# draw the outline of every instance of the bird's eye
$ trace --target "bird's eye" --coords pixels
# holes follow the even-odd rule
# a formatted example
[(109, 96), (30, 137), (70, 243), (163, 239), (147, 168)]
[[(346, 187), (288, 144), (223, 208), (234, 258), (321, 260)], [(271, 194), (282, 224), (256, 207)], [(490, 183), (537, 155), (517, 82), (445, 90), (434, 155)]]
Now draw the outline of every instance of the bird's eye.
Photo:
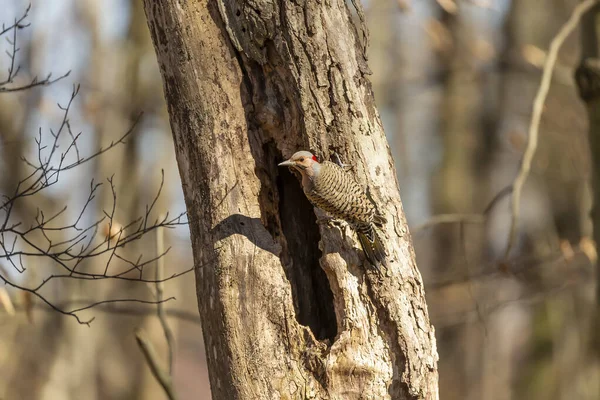
[(303, 162), (304, 160), (303, 156), (302, 158), (299, 159), (299, 162)]

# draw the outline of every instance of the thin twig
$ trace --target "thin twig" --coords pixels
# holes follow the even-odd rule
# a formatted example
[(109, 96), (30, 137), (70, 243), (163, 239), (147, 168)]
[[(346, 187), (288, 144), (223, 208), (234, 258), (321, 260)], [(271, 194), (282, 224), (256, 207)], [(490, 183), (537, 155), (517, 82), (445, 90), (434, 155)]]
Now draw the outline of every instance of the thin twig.
[[(135, 316), (149, 316), (157, 314), (153, 303), (140, 305), (137, 301), (133, 303), (113, 302), (109, 303), (96, 304), (94, 308), (95, 312), (100, 312), (108, 314)], [(183, 309), (171, 309), (165, 310), (168, 317), (200, 326), (200, 318), (197, 312), (194, 312)], [(14, 309), (16, 313), (23, 312), (29, 312), (32, 308), (44, 312), (56, 313), (54, 310), (39, 303), (28, 304), (24, 301), (13, 303)], [(97, 299), (87, 298), (60, 302), (54, 304), (57, 308), (64, 309), (70, 309), (88, 305), (92, 303), (97, 303)]]
[(142, 329), (138, 329), (135, 334), (137, 343), (141, 350), (154, 376), (157, 380), (170, 400), (178, 399), (175, 393), (171, 376), (166, 371), (159, 366), (158, 357), (151, 343)]
[[(515, 298), (500, 301), (495, 304), (486, 307), (483, 315), (489, 318), (496, 313), (501, 311), (508, 307), (513, 306), (517, 304), (523, 307), (527, 306), (531, 306), (546, 300), (551, 297), (556, 296), (564, 291), (571, 289), (578, 284), (575, 282), (561, 282), (561, 283), (549, 289), (533, 293), (526, 293)], [(474, 309), (469, 310), (463, 310), (451, 313), (444, 313), (444, 315), (434, 315), (431, 319), (436, 321), (436, 325), (445, 328), (458, 326), (473, 322), (477, 319), (481, 318), (481, 311)]]
[(537, 149), (540, 123), (545, 101), (548, 94), (552, 77), (552, 73), (557, 60), (558, 52), (568, 36), (573, 32), (578, 25), (582, 16), (590, 9), (597, 4), (599, 0), (586, 0), (575, 7), (570, 17), (560, 30), (556, 37), (551, 41), (546, 61), (544, 65), (541, 82), (533, 104), (533, 111), (528, 133), (528, 141), (519, 172), (514, 182), (513, 187), (514, 188), (511, 199), (511, 223), (507, 246), (504, 256), (507, 259), (515, 243), (517, 227), (520, 211), (520, 203), (523, 186), (529, 175), (533, 158)]
[(163, 297), (164, 281), (164, 257), (159, 256), (164, 253), (164, 228), (158, 228), (156, 232), (156, 245), (157, 257), (158, 255), (155, 280), (156, 290), (157, 312), (166, 340), (168, 349), (168, 367), (169, 375), (172, 376), (173, 370), (174, 348), (175, 344), (173, 333), (168, 323), (164, 305), (162, 301)]
[(411, 229), (413, 234), (426, 229), (433, 226), (441, 224), (449, 224), (453, 223), (468, 224), (481, 224), (485, 222), (486, 218), (485, 214), (439, 214), (431, 217), (424, 223), (416, 226)]
[[(158, 257), (155, 278), (157, 310), (157, 314), (163, 330), (167, 344), (168, 350), (168, 370), (161, 367), (159, 358), (153, 348), (152, 344), (145, 336), (144, 332), (139, 328), (136, 332), (136, 339), (154, 376), (163, 388), (169, 399), (174, 400), (176, 396), (172, 380), (172, 376), (174, 352), (174, 337), (167, 320), (166, 313), (162, 303), (164, 286), (163, 277), (164, 261), (164, 257)], [(159, 255), (164, 253), (164, 232), (162, 228), (158, 228), (156, 234), (156, 250)]]
[(415, 234), (433, 226), (444, 224), (460, 223), (461, 224), (482, 224), (486, 222), (488, 217), (499, 202), (503, 197), (511, 193), (513, 189), (511, 185), (503, 189), (494, 196), (485, 208), (482, 213), (466, 214), (462, 214), (458, 213), (454, 214), (440, 214), (432, 216), (424, 223), (411, 228), (411, 232)]
[(465, 265), (465, 270), (468, 281), (467, 284), (467, 288), (470, 298), (474, 302), (479, 322), (483, 330), (485, 338), (488, 334), (485, 318), (482, 312), (480, 304), (474, 292), (473, 287), (473, 282), (471, 279), (471, 271), (465, 234), (464, 223), (460, 222), (459, 225), (459, 231), (460, 241), (462, 248), (462, 252)]
[[(75, 85), (65, 106), (57, 105), (63, 111), (60, 126), (49, 131), (49, 143), (45, 145), (41, 128), (36, 138), (37, 156), (29, 160), (21, 158), (33, 170), (17, 183), (13, 193), (9, 195), (3, 195), (0, 204), (0, 260), (11, 266), (19, 273), (25, 273), (25, 265), (39, 258), (45, 258), (66, 271), (62, 274), (54, 273), (44, 279), (35, 287), (27, 287), (16, 282), (2, 270), (0, 274), (0, 282), (36, 297), (53, 310), (75, 318), (79, 323), (89, 325), (93, 319), (85, 320), (78, 317), (78, 312), (103, 304), (122, 302), (136, 302), (155, 305), (155, 301), (135, 299), (121, 299), (92, 302), (81, 308), (70, 310), (59, 307), (42, 294), (41, 289), (52, 281), (61, 279), (94, 280), (111, 279), (145, 283), (158, 283), (153, 279), (143, 279), (143, 267), (166, 255), (168, 249), (150, 260), (144, 260), (141, 253), (135, 262), (120, 254), (124, 247), (161, 227), (170, 228), (187, 224), (184, 212), (173, 218), (167, 212), (163, 218), (151, 222), (150, 215), (160, 195), (164, 184), (164, 172), (161, 176), (161, 187), (143, 215), (127, 223), (117, 225), (121, 228), (118, 233), (112, 232), (117, 223), (115, 216), (117, 197), (112, 178), (108, 180), (113, 196), (113, 209), (87, 226), (80, 225), (101, 184), (91, 182), (89, 194), (82, 208), (76, 211), (77, 218), (69, 223), (60, 222), (67, 210), (67, 205), (57, 211), (47, 212), (39, 208), (30, 226), (14, 220), (13, 211), (16, 205), (25, 198), (33, 196), (55, 185), (67, 170), (74, 169), (123, 143), (133, 131), (140, 117), (136, 119), (131, 128), (117, 140), (86, 157), (79, 150), (78, 142), (83, 137), (81, 133), (73, 134), (69, 116), (73, 103), (79, 92), (79, 86)], [(108, 254), (104, 272), (94, 273), (78, 267), (87, 261)], [(98, 241), (99, 225), (108, 223), (109, 232)], [(183, 275), (187, 271), (181, 271), (160, 279), (164, 281)], [(113, 273), (115, 263), (125, 264), (126, 268)], [(57, 231), (65, 233), (59, 241), (55, 239)], [(139, 277), (134, 277), (129, 273), (139, 271)], [(61, 138), (66, 140), (66, 146), (61, 145)], [(161, 293), (160, 302), (166, 301)], [(67, 161), (75, 156), (75, 160)], [(14, 76), (16, 72), (8, 75)]]

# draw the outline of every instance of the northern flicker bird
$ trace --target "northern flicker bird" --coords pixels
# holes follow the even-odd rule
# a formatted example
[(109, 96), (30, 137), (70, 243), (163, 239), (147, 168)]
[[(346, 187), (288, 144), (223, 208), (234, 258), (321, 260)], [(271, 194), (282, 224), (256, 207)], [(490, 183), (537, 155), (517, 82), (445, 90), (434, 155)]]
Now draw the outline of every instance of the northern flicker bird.
[(367, 194), (344, 168), (334, 163), (327, 161), (319, 163), (314, 155), (307, 151), (298, 151), (290, 159), (279, 164), (280, 167), (289, 167), (301, 174), (303, 191), (311, 203), (337, 219), (345, 220), (355, 231), (368, 261), (377, 268), (381, 265), (385, 265), (386, 254), (385, 249), (375, 227), (381, 227), (386, 221), (384, 217), (378, 214), (374, 203)]

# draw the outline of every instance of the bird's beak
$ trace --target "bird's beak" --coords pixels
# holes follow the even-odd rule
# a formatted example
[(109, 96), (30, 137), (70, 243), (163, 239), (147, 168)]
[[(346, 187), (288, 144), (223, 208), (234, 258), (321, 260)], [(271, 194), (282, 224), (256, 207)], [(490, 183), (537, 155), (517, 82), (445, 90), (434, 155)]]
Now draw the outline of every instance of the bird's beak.
[(283, 162), (278, 164), (279, 167), (293, 167), (295, 164), (295, 162), (290, 160), (287, 160)]

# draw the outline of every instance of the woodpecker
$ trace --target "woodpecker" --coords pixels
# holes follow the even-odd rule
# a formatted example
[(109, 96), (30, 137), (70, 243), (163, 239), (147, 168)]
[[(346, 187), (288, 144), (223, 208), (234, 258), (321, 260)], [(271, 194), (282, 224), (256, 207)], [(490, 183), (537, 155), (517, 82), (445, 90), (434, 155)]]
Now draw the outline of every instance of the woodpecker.
[(319, 163), (315, 155), (307, 151), (298, 151), (288, 160), (277, 165), (281, 167), (289, 167), (301, 175), (301, 181), (304, 193), (312, 204), (328, 213), (335, 218), (346, 221), (356, 233), (365, 255), (370, 264), (377, 268), (381, 265), (386, 266), (386, 254), (385, 249), (376, 229), (381, 228), (386, 221), (384, 217), (379, 214), (373, 201), (348, 172), (342, 167), (334, 163), (327, 161)]

